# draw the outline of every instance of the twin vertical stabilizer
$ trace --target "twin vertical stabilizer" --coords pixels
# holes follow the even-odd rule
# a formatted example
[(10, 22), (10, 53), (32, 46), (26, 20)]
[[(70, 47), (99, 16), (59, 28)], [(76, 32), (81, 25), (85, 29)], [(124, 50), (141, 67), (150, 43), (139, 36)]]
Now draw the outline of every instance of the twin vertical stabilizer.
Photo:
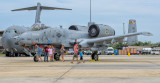
[[(130, 20), (129, 20), (128, 33), (136, 33), (137, 31), (136, 20), (132, 19)], [(132, 45), (138, 42), (138, 40), (137, 36), (132, 36), (134, 37), (128, 37), (127, 40), (128, 45)]]

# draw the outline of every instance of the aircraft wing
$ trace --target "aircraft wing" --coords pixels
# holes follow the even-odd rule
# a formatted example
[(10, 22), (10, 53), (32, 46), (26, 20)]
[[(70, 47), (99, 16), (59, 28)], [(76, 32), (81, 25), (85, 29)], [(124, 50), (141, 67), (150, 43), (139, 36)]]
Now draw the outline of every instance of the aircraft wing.
[(88, 44), (97, 43), (106, 41), (110, 40), (111, 42), (111, 40), (122, 39), (126, 37), (134, 36), (139, 35), (151, 36), (153, 35), (149, 32), (138, 32), (134, 33), (129, 33), (124, 35), (114, 36), (103, 37), (97, 38), (87, 39), (83, 39), (80, 41), (79, 42), (79, 46), (80, 44), (83, 48), (84, 47), (88, 46)]

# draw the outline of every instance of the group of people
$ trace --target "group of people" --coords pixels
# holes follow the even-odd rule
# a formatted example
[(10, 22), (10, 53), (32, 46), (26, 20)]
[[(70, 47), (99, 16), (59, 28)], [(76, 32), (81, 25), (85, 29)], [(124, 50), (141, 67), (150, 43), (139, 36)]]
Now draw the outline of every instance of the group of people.
[[(43, 48), (43, 47), (44, 46), (40, 45), (41, 46), (35, 45), (37, 47), (36, 51), (36, 55), (37, 59), (39, 62), (43, 62), (42, 57), (41, 56), (44, 51), (44, 62), (49, 62), (48, 57), (50, 57), (50, 62), (54, 62), (55, 47), (56, 46), (52, 46), (50, 45)], [(81, 63), (80, 62), (78, 59), (78, 55), (80, 54), (80, 60), (84, 62), (83, 57), (83, 52), (81, 49), (79, 53), (78, 50), (79, 52), (77, 40), (75, 40), (74, 46), (73, 50), (74, 48), (74, 55), (71, 63), (73, 63), (73, 62), (76, 57), (77, 63)], [(64, 59), (65, 51), (66, 51), (64, 47), (64, 45), (62, 45), (60, 51), (62, 60), (64, 63)]]
[[(49, 62), (48, 57), (50, 57), (50, 62), (54, 62), (55, 46), (52, 46), (50, 45), (43, 48), (43, 46), (41, 45), (37, 46), (39, 45), (34, 45), (37, 47), (36, 51), (36, 55), (37, 59), (39, 62), (43, 62), (42, 58), (41, 57), (41, 56), (44, 51), (44, 62)], [(64, 61), (64, 55), (65, 51), (64, 46), (63, 44), (60, 50), (63, 63)]]

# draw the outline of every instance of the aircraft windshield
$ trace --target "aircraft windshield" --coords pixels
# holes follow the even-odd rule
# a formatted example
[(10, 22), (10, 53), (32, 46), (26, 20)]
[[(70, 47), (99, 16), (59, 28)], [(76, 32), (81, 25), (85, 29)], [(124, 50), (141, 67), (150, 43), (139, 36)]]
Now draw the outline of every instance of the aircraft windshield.
[(6, 33), (15, 33), (15, 30), (7, 30)]

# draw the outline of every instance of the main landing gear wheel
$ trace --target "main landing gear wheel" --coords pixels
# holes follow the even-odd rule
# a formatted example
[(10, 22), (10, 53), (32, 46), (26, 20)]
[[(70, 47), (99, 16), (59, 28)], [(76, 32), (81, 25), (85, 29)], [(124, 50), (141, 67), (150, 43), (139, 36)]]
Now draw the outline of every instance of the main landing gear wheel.
[(35, 54), (33, 60), (35, 61), (33, 62), (38, 62), (38, 60)]
[(94, 57), (95, 61), (98, 61), (98, 57), (99, 58), (97, 53)]
[(9, 52), (6, 52), (6, 57), (9, 57)]
[(14, 57), (15, 55), (15, 53), (7, 52), (6, 55), (8, 57)]
[(92, 53), (91, 58), (93, 60), (98, 61), (98, 57), (99, 59), (97, 52), (93, 52), (95, 53)]
[(60, 59), (60, 53), (59, 56), (56, 52), (54, 55), (54, 59), (57, 61), (61, 60)]

